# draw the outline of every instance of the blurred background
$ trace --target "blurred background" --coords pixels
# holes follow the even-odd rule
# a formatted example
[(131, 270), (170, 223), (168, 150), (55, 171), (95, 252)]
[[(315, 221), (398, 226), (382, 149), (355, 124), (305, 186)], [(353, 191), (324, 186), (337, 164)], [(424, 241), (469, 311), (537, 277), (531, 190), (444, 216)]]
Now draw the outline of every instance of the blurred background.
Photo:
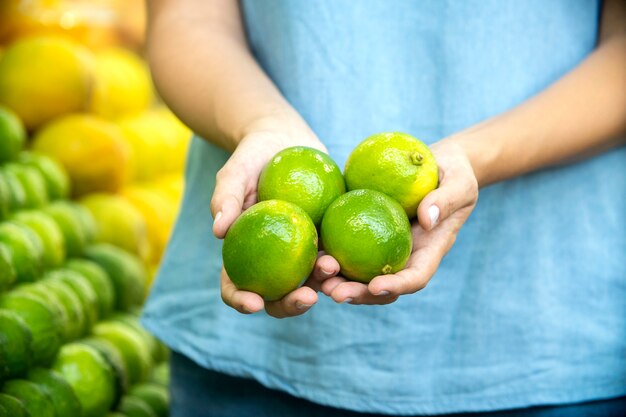
[(0, 387), (0, 417), (28, 415), (40, 417), (167, 416), (168, 350), (141, 327), (137, 318), (173, 227), (183, 190), (183, 165), (191, 133), (159, 99), (153, 87), (143, 54), (146, 17), (144, 0), (0, 0)]

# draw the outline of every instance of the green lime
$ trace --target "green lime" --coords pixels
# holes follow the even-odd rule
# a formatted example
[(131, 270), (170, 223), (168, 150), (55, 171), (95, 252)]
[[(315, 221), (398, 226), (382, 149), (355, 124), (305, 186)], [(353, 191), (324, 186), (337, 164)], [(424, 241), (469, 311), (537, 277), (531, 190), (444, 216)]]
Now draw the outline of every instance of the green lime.
[(45, 304), (53, 313), (59, 323), (61, 334), (65, 336), (66, 329), (71, 326), (69, 313), (65, 308), (57, 294), (49, 291), (45, 286), (41, 285), (41, 281), (30, 283), (20, 285), (13, 289), (10, 294), (14, 295), (23, 294), (33, 297)]
[(145, 346), (142, 338), (124, 324), (120, 323), (106, 321), (98, 323), (94, 328), (92, 332), (95, 337), (105, 339), (117, 347), (121, 354), (127, 371), (129, 383), (133, 384), (147, 380), (149, 376), (153, 363), (149, 348)]
[[(2, 177), (8, 191), (8, 207), (9, 211), (16, 211), (22, 209), (26, 204), (26, 193), (21, 182), (15, 173), (11, 170), (7, 170), (3, 167), (0, 167), (0, 177)], [(2, 205), (7, 205), (6, 200)], [(6, 199), (6, 197), (2, 198)]]
[(32, 361), (32, 351), (31, 347), (32, 341), (32, 335), (30, 330), (26, 323), (14, 312), (6, 310), (0, 310), (0, 381), (20, 376), (24, 374), (31, 365)]
[(39, 237), (29, 228), (24, 225), (11, 222), (0, 223), (0, 243), (4, 243), (9, 249), (11, 253), (11, 260), (17, 274), (17, 282), (30, 282), (36, 280), (41, 274), (43, 270), (43, 264), (44, 248), (43, 243)]
[(63, 332), (63, 338), (65, 342), (75, 340), (85, 333), (85, 329), (88, 327), (86, 321), (87, 320), (83, 305), (80, 299), (69, 285), (58, 280), (44, 278), (40, 281), (36, 283), (50, 293), (55, 295), (58, 299), (59, 305), (63, 307), (68, 320)]
[(11, 208), (12, 202), (11, 189), (6, 179), (4, 174), (0, 171), (0, 221), (8, 218)]
[(143, 343), (148, 349), (154, 362), (159, 362), (161, 358), (161, 351), (156, 338), (149, 333), (146, 329), (142, 327), (137, 316), (127, 313), (117, 313), (109, 319), (113, 322), (120, 323), (138, 335), (142, 339)]
[(0, 293), (5, 290), (12, 286), (12, 285), (16, 280), (16, 273), (15, 268), (13, 265), (12, 257), (12, 253), (10, 247), (3, 243), (0, 243)]
[(84, 259), (71, 259), (64, 265), (67, 269), (75, 271), (88, 279), (95, 291), (98, 297), (99, 315), (100, 318), (106, 318), (113, 310), (115, 306), (115, 290), (113, 284), (106, 271), (96, 263), (92, 261)]
[(21, 211), (15, 214), (13, 220), (18, 223), (25, 225), (38, 235), (43, 244), (43, 263), (45, 268), (53, 268), (61, 266), (65, 259), (65, 243), (63, 234), (57, 223), (47, 214), (41, 211), (30, 210), (28, 211)]
[(73, 389), (81, 404), (82, 412), (82, 417), (100, 417), (108, 411), (114, 402), (115, 392), (115, 378), (113, 370), (100, 353), (92, 347), (76, 343), (71, 343), (62, 347), (51, 369), (60, 373)]
[(29, 381), (20, 379), (16, 379), (6, 382), (2, 389), (3, 392), (16, 398), (21, 401), (28, 414), (31, 416), (44, 417), (56, 417), (55, 409), (52, 400), (39, 385)]
[(106, 417), (129, 417), (124, 414), (117, 412), (111, 412), (107, 414)]
[(61, 375), (54, 371), (42, 368), (36, 368), (29, 371), (28, 376), (28, 380), (37, 384), (42, 389), (44, 393), (48, 395), (52, 402), (57, 416), (70, 417), (81, 417), (81, 405), (72, 388), (63, 378)]
[(0, 163), (10, 161), (15, 159), (24, 146), (26, 141), (26, 131), (19, 117), (11, 110), (4, 106), (0, 106)]
[(169, 386), (170, 378), (170, 370), (168, 362), (163, 362), (154, 367), (150, 381), (161, 386), (165, 387)]
[(12, 173), (20, 182), (24, 190), (26, 199), (22, 208), (38, 208), (48, 203), (48, 196), (46, 184), (41, 173), (36, 169), (32, 167), (18, 163), (9, 163), (4, 166), (5, 172)]
[(128, 373), (122, 354), (117, 346), (116, 346), (107, 339), (96, 337), (89, 337), (78, 341), (77, 343), (87, 345), (98, 351), (112, 368), (114, 373), (115, 393), (112, 408), (116, 407), (124, 393), (128, 391), (129, 385)]
[(69, 197), (70, 193), (70, 183), (68, 174), (60, 163), (48, 156), (43, 154), (27, 151), (29, 152), (22, 152), (19, 157), (19, 161), (23, 164), (30, 166), (38, 170), (43, 177), (50, 200), (65, 199)]
[(383, 193), (371, 190), (354, 190), (343, 195), (330, 205), (324, 216), (321, 227), (321, 238), (324, 250), (338, 261), (341, 267), (341, 274), (346, 278), (366, 283), (376, 276), (386, 274), (394, 273), (404, 268), (411, 252), (412, 246), (411, 226), (405, 212), (397, 202)]
[(157, 416), (158, 417), (167, 417), (169, 408), (169, 394), (167, 388), (154, 383), (142, 383), (134, 386), (130, 391), (130, 395), (134, 397), (139, 398), (146, 402)]
[(317, 255), (318, 236), (314, 224), (304, 210), (292, 203), (278, 200), (267, 200), (254, 205), (247, 210), (232, 224), (225, 237), (222, 250), (224, 267), (233, 283), (240, 289), (254, 292), (269, 300), (278, 300), (297, 287), (312, 271)]
[(346, 191), (344, 179), (338, 166), (327, 154), (312, 148), (298, 146), (285, 149), (277, 153), (264, 168), (259, 178), (258, 191), (258, 201), (272, 200), (273, 199), (286, 201), (296, 204), (306, 211), (315, 225), (319, 226), (326, 208), (338, 197)]
[(413, 219), (417, 214), (417, 207), (424, 197), (438, 186), (438, 169), (435, 159), (427, 145), (410, 135), (398, 132), (376, 134), (367, 138), (354, 149), (347, 160), (344, 171), (346, 183), (349, 190), (364, 189), (372, 189), (385, 193), (400, 203), (408, 216)]
[(79, 273), (65, 268), (61, 268), (47, 273), (45, 278), (53, 282), (60, 282), (67, 286), (77, 297), (80, 301), (85, 318), (84, 326), (81, 330), (81, 334), (87, 334), (91, 328), (99, 319), (99, 302), (98, 297), (94, 289), (89, 280)]
[(82, 221), (74, 208), (72, 203), (64, 201), (57, 201), (41, 209), (47, 214), (57, 223), (63, 235), (65, 244), (65, 252), (68, 257), (77, 256), (81, 256), (88, 241), (88, 232), (85, 228)]
[(28, 328), (32, 336), (32, 341), (31, 345), (34, 363), (44, 365), (49, 364), (55, 357), (62, 342), (62, 325), (63, 325), (53, 307), (33, 295), (27, 294), (11, 292), (0, 297), (0, 307), (12, 311), (21, 318)]
[(22, 401), (14, 397), (4, 393), (0, 393), (0, 403), (7, 411), (9, 417), (31, 417), (29, 414)]
[(127, 417), (158, 417), (158, 416), (143, 399), (132, 396), (125, 396), (122, 400), (119, 406), (119, 411), (123, 412)]
[(126, 311), (134, 307), (142, 304), (146, 293), (147, 273), (145, 267), (142, 263), (135, 255), (109, 244), (99, 243), (88, 247), (85, 251), (85, 257), (96, 263), (106, 271), (113, 284), (115, 289), (116, 309)]

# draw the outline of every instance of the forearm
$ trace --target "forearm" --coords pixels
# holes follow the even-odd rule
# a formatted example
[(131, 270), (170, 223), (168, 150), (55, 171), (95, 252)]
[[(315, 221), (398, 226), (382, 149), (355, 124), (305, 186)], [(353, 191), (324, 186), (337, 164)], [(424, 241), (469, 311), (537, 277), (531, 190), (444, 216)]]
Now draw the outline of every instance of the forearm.
[(184, 122), (203, 137), (229, 150), (233, 150), (241, 139), (252, 131), (271, 130), (284, 135), (310, 135), (313, 139), (313, 134), (297, 112), (290, 106), (253, 58), (247, 45), (237, 1), (227, 0), (206, 2), (202, 0), (153, 0), (149, 5), (148, 53), (155, 84), (163, 99)]
[(622, 34), (612, 38), (598, 47), (589, 57), (576, 68), (543, 92), (512, 110), (481, 123), (447, 139), (461, 145), (468, 155), (479, 183), (483, 186), (530, 172), (542, 168), (586, 157), (623, 143), (626, 132), (626, 36)]

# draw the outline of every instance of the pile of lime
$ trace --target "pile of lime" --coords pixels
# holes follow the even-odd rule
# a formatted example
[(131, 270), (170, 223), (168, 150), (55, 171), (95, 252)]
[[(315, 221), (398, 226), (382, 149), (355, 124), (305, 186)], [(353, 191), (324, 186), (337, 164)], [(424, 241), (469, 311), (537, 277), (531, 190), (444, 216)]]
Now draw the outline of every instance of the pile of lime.
[(100, 224), (85, 206), (70, 200), (70, 182), (64, 167), (52, 158), (25, 149), (27, 136), (21, 121), (12, 111), (0, 106), (0, 416), (59, 417), (102, 417), (114, 412), (129, 416), (140, 415), (163, 417), (168, 415), (167, 367), (168, 349), (139, 324), (138, 313), (146, 295), (148, 278), (144, 263), (132, 252), (97, 240)]
[(312, 148), (298, 146), (281, 150), (270, 160), (261, 173), (258, 184), (258, 203), (249, 208), (232, 224), (225, 237), (222, 252), (225, 270), (237, 288), (257, 293), (267, 300), (277, 300), (297, 288), (311, 273), (319, 250), (326, 252), (339, 262), (342, 276), (351, 280), (367, 283), (377, 276), (396, 273), (405, 267), (412, 249), (411, 219), (417, 216), (417, 207), (424, 197), (438, 186), (438, 168), (434, 157), (427, 145), (410, 135), (398, 132), (374, 134), (360, 143), (351, 153), (346, 163), (343, 175), (337, 165), (327, 154)]

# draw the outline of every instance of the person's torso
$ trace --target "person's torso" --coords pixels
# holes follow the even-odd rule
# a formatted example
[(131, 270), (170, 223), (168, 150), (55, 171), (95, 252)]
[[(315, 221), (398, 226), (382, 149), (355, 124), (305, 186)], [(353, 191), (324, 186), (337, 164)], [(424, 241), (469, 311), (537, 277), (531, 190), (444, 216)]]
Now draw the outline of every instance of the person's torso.
[[(426, 290), (383, 307), (338, 305), (321, 294), (319, 303), (301, 317), (277, 321), (263, 313), (244, 317), (224, 305), (219, 297), (220, 242), (212, 236), (209, 206), (216, 173), (229, 155), (196, 137), (190, 149), (187, 170), (187, 187), (180, 216), (144, 315), (144, 323), (171, 346), (207, 367), (237, 375), (254, 377), (264, 384), (325, 404), (358, 410), (401, 414), (484, 410), (598, 398), (626, 394), (626, 276), (625, 247), (626, 181), (623, 176), (624, 148), (566, 167), (548, 169), (481, 190), (480, 202)], [(331, 156), (342, 167), (351, 149), (368, 135), (383, 131), (405, 131), (429, 143), (515, 106), (545, 88), (584, 59), (595, 46), (599, 12), (598, 1), (539, 0), (519, 1), (242, 1), (242, 9), (251, 48), (260, 65), (328, 147)]]

